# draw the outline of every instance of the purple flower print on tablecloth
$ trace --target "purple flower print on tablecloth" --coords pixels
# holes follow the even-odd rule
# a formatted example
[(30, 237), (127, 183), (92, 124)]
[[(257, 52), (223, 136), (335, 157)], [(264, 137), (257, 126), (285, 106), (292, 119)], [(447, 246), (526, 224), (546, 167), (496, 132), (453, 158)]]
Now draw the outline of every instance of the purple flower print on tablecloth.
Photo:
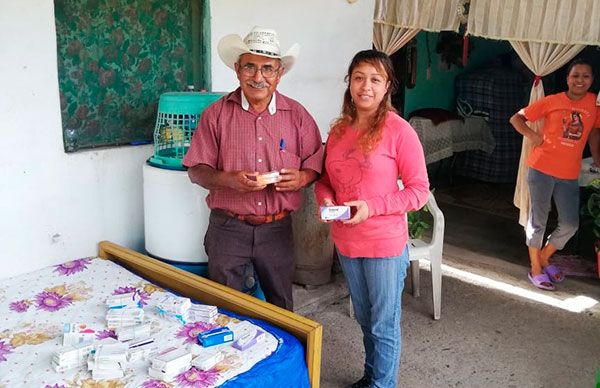
[(43, 388), (67, 388), (63, 385), (55, 384), (54, 385), (50, 386), (52, 385), (47, 385)]
[(202, 371), (194, 367), (185, 372), (178, 375), (176, 380), (179, 385), (186, 387), (201, 388), (210, 387), (214, 385), (217, 380), (219, 376), (219, 372), (214, 368), (207, 371)]
[(3, 342), (5, 341), (0, 341), (0, 362), (7, 361), (6, 356), (7, 355), (13, 352), (13, 348), (10, 344)]
[(117, 339), (117, 337), (114, 331), (115, 330), (103, 330), (96, 333), (96, 338), (97, 340), (101, 340), (107, 338), (112, 338)]
[(57, 311), (72, 304), (72, 298), (69, 296), (62, 296), (55, 292), (51, 292), (43, 291), (36, 295), (36, 305), (38, 309), (53, 312)]
[(196, 343), (198, 334), (202, 333), (202, 332), (210, 330), (216, 327), (216, 326), (209, 323), (201, 322), (195, 322), (193, 323), (185, 324), (179, 331), (176, 336), (180, 338), (185, 338), (184, 343)]
[(10, 303), (9, 307), (12, 311), (20, 313), (26, 312), (30, 306), (31, 305), (31, 301), (30, 301), (26, 299), (18, 301), (17, 301)]
[(86, 266), (91, 263), (91, 259), (87, 258), (79, 259), (74, 260), (55, 266), (56, 267), (54, 271), (62, 275), (68, 276), (84, 270), (88, 267)]
[(164, 382), (160, 380), (152, 379), (154, 380), (149, 380), (145, 381), (142, 385), (142, 388), (171, 388), (172, 386), (171, 384)]
[(126, 286), (124, 287), (119, 287), (113, 291), (113, 295), (118, 295), (130, 293), (135, 292), (136, 294), (135, 298), (139, 298), (139, 300), (142, 306), (143, 306), (147, 305), (147, 301), (149, 298), (151, 296), (144, 291), (139, 290), (135, 287), (130, 286)]

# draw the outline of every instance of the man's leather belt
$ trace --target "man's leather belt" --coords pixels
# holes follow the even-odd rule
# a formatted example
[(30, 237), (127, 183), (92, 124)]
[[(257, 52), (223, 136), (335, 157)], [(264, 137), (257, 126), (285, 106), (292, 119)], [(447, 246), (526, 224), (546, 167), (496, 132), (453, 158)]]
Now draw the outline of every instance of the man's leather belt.
[(252, 225), (260, 225), (270, 223), (277, 221), (282, 220), (291, 213), (288, 211), (283, 211), (275, 214), (265, 215), (243, 215), (223, 210), (224, 213), (231, 217), (245, 222)]

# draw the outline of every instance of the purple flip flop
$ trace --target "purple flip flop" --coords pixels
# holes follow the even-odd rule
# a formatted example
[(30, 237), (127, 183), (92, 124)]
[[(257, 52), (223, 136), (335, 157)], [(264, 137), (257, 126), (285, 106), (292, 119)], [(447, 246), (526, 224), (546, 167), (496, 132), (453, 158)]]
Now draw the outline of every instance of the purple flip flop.
[(558, 267), (552, 264), (549, 265), (543, 268), (543, 272), (546, 274), (553, 283), (558, 283), (562, 282), (565, 278), (564, 274), (562, 273)]
[(532, 284), (536, 287), (545, 290), (551, 291), (555, 290), (555, 287), (546, 273), (542, 273), (534, 276), (529, 271), (528, 276), (528, 277)]

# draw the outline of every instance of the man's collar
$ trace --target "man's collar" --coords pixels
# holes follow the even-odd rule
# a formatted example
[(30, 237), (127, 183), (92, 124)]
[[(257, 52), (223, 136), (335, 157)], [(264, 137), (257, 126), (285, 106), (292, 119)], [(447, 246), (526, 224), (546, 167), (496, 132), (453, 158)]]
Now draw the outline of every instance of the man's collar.
[[(268, 110), (270, 115), (274, 115), (276, 112), (276, 93), (274, 92), (272, 96), (271, 100), (268, 106)], [(241, 92), (241, 105), (244, 110), (248, 111), (250, 106), (249, 102), (242, 91)]]

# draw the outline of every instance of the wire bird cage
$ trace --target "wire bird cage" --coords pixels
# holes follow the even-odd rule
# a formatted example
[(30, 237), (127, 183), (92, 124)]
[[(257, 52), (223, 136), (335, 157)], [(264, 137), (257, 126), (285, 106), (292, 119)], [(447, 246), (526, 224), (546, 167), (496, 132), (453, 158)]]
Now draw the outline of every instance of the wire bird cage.
[(182, 160), (191, 143), (192, 136), (198, 123), (200, 116), (204, 109), (224, 95), (224, 93), (204, 92), (168, 92), (160, 96), (156, 123), (153, 136), (154, 142), (154, 155), (147, 161), (150, 165), (161, 168), (183, 170)]

